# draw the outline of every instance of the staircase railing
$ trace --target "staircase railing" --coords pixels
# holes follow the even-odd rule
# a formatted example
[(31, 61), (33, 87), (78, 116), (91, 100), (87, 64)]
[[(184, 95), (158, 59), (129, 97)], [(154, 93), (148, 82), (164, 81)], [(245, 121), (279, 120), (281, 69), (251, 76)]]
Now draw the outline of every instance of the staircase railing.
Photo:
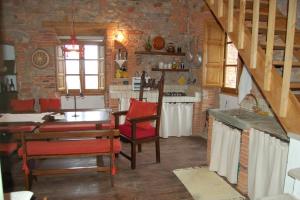
[[(286, 131), (298, 134), (300, 135), (300, 103), (290, 89), (291, 85), (291, 76), (293, 64), (295, 30), (296, 18), (297, 0), (289, 0), (289, 6), (287, 18), (287, 25), (285, 29), (282, 28), (282, 23), (276, 23), (276, 0), (235, 0), (206, 0), (206, 3), (215, 17), (222, 26), (238, 49), (239, 53), (266, 99), (272, 108), (275, 114)], [(273, 64), (273, 59), (274, 37), (278, 31), (286, 33), (284, 50), (285, 50), (283, 65), (283, 76), (278, 73)], [(259, 33), (266, 32), (266, 50), (265, 52), (259, 44)], [(245, 21), (247, 12), (252, 14), (251, 30), (247, 27)], [(267, 18), (267, 26), (260, 22), (260, 16)], [(261, 5), (268, 6), (262, 13), (260, 7)], [(251, 2), (251, 9), (246, 7)], [(236, 7), (239, 7), (238, 12), (234, 12)]]

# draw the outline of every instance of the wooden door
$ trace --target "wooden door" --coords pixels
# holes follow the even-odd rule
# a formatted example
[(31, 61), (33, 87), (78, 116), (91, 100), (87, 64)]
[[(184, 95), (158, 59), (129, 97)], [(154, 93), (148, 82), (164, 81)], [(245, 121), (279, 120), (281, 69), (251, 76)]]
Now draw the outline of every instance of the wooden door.
[(221, 27), (215, 22), (207, 22), (205, 26), (205, 33), (203, 45), (203, 86), (216, 87), (222, 87), (223, 81), (223, 73), (224, 57), (225, 35), (225, 34)]

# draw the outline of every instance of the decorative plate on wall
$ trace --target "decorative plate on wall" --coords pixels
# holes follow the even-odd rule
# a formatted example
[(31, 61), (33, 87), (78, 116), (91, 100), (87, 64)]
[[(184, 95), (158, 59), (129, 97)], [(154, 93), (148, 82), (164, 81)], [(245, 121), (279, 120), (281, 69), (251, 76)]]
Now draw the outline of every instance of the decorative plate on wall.
[(32, 57), (32, 64), (36, 67), (40, 69), (46, 68), (49, 63), (49, 55), (47, 51), (43, 49), (37, 49), (33, 52)]
[(160, 36), (156, 36), (153, 40), (153, 45), (154, 49), (159, 50), (163, 49), (165, 45), (165, 40)]

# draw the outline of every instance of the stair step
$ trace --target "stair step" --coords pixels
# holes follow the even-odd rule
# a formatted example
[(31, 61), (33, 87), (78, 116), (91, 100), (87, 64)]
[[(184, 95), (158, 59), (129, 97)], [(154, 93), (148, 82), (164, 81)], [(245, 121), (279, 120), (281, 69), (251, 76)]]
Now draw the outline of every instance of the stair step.
[[(267, 24), (263, 23), (259, 23), (259, 33), (262, 34), (266, 34), (267, 32)], [(277, 34), (281, 33), (285, 33), (286, 32), (286, 28), (284, 27), (280, 27), (276, 26), (275, 29), (275, 33)], [(295, 32), (295, 37), (300, 37), (300, 33), (297, 29)], [(250, 29), (252, 29), (252, 25), (251, 23), (247, 23), (246, 26), (247, 27)]]
[(300, 82), (291, 82), (290, 84), (290, 88), (293, 90), (300, 90)]
[[(280, 67), (283, 67), (284, 65), (284, 61), (273, 61), (273, 63), (272, 61), (273, 65)], [(300, 67), (300, 62), (293, 62), (292, 66), (295, 67)]]
[[(260, 7), (263, 8), (268, 8), (269, 6), (269, 1), (265, 0), (260, 0)], [(253, 7), (253, 0), (246, 0), (246, 8), (248, 9), (252, 9)]]
[(299, 102), (300, 100), (300, 94), (295, 94), (295, 95), (298, 100)]
[[(285, 50), (285, 44), (275, 44), (273, 48), (275, 50)], [(299, 50), (300, 48), (300, 44), (294, 44), (294, 48), (295, 50)], [(266, 43), (262, 43), (260, 44), (263, 49), (266, 49), (266, 45), (268, 45)]]
[[(265, 11), (260, 11), (259, 21), (263, 22), (267, 22), (268, 21), (268, 17), (269, 13)], [(248, 21), (252, 21), (253, 10), (249, 9), (246, 9), (245, 14), (245, 20)], [(276, 15), (276, 19), (285, 19), (285, 17), (278, 15)], [(239, 9), (235, 9), (238, 11), (239, 11)]]

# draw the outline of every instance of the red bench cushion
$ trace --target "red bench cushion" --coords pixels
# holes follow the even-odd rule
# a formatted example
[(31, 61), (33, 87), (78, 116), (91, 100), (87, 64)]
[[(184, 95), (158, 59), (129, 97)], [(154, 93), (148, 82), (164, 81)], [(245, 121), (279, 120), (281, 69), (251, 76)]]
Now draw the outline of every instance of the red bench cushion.
[(6, 126), (0, 127), (0, 131), (5, 131), (13, 133), (24, 132), (31, 132), (37, 127), (34, 125), (14, 125), (16, 126), (11, 125), (10, 126)]
[[(57, 141), (31, 141), (27, 142), (27, 155), (31, 156), (36, 155), (58, 155), (79, 154), (83, 154), (102, 153), (109, 152), (110, 150), (110, 140), (108, 139), (95, 139), (91, 140), (85, 140)], [(116, 139), (114, 139), (114, 152), (118, 154), (121, 150), (121, 145), (120, 140)], [(23, 156), (23, 149), (19, 148), (18, 152), (19, 156)]]
[[(137, 126), (136, 131), (136, 138), (139, 139), (150, 137), (156, 136), (155, 135), (155, 128), (153, 127), (151, 127), (147, 129), (139, 128)], [(131, 136), (131, 125), (123, 124), (124, 125), (119, 125), (119, 128), (120, 134), (124, 135), (129, 138), (133, 137)]]
[(40, 111), (43, 112), (59, 112), (61, 109), (61, 100), (57, 98), (50, 98), (48, 99), (42, 98), (39, 99), (40, 107)]
[[(157, 103), (147, 102), (139, 101), (135, 99), (131, 98), (130, 101), (130, 106), (127, 114), (125, 124), (131, 125), (129, 124), (131, 124), (128, 120), (128, 119), (133, 118), (149, 116), (157, 114), (156, 113), (157, 107)], [(147, 121), (149, 122), (142, 122), (137, 124), (137, 127), (147, 129), (153, 127), (151, 121)]]
[(17, 143), (0, 143), (0, 152), (6, 154), (4, 155), (9, 155), (14, 152), (17, 148)]
[(35, 100), (33, 99), (23, 100), (13, 99), (10, 101), (10, 105), (13, 112), (34, 112), (34, 108)]
[(92, 130), (96, 130), (96, 124), (94, 123), (87, 123), (71, 124), (63, 123), (61, 124), (48, 124), (42, 125), (39, 127), (39, 131), (42, 132), (47, 132), (64, 131), (77, 131)]

